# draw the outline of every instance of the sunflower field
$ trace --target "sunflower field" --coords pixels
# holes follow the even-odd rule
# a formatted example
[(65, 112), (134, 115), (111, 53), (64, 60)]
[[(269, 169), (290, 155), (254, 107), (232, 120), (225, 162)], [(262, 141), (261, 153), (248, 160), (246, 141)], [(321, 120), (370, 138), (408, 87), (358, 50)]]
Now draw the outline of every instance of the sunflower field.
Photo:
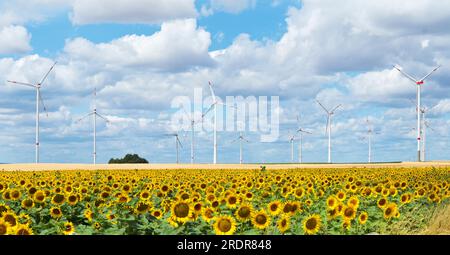
[(0, 234), (23, 235), (31, 234), (44, 235), (64, 234), (69, 235), (90, 235), (94, 234), (109, 235), (170, 235), (185, 234), (192, 235), (215, 234), (273, 234), (277, 235), (330, 234), (407, 233), (426, 227), (436, 208), (448, 206), (450, 194), (450, 168), (370, 168), (265, 170), (265, 168), (252, 170), (118, 170), (78, 171), (0, 171)]

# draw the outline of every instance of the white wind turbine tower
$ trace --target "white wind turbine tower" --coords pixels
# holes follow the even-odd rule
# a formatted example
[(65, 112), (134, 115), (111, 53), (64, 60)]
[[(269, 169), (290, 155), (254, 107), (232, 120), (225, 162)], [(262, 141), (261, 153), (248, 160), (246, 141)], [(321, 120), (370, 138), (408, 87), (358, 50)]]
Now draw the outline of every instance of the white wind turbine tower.
[(29, 84), (31, 83), (12, 81), (9, 80), (7, 81), (14, 84), (28, 86), (36, 89), (36, 132), (35, 137), (36, 135), (35, 142), (36, 149), (35, 154), (35, 162), (39, 164), (39, 148), (40, 144), (39, 139), (39, 121), (40, 123), (39, 116), (39, 112), (40, 114), (39, 108), (39, 104), (40, 102), (43, 106), (44, 111), (47, 111), (46, 110), (43, 99), (42, 98), (40, 90), (43, 84), (54, 67), (57, 63), (56, 61), (38, 84)]
[(249, 143), (249, 140), (248, 140), (244, 137), (242, 132), (240, 132), (240, 134), (238, 138), (235, 140), (231, 142), (233, 143), (239, 140), (240, 146), (240, 161), (239, 159), (240, 164), (243, 164), (243, 143), (244, 141), (248, 143)]
[(296, 138), (295, 139), (295, 135), (290, 135), (289, 138), (289, 142), (291, 146), (291, 163), (295, 162), (294, 161), (294, 142)]
[(208, 83), (213, 100), (213, 102), (210, 106), (208, 110), (202, 115), (202, 119), (210, 110), (214, 109), (214, 117), (213, 136), (213, 163), (216, 164), (217, 162), (217, 104), (221, 103), (217, 100), (217, 99), (215, 95), (212, 83), (209, 81)]
[(368, 128), (367, 130), (368, 148), (368, 163), (371, 163), (372, 161), (372, 138), (373, 134), (379, 134), (378, 132), (374, 132), (373, 128), (368, 118), (367, 117), (366, 122)]
[[(195, 160), (195, 151), (194, 147), (195, 143), (194, 144), (195, 132), (195, 125), (196, 123), (197, 125), (198, 121), (195, 117), (195, 112), (191, 114), (188, 113), (184, 107), (183, 108), (183, 109), (190, 122), (191, 130), (191, 164), (194, 164)], [(204, 114), (203, 114), (200, 119), (202, 122), (203, 118)]]
[(171, 136), (175, 137), (176, 151), (176, 163), (179, 164), (179, 147), (183, 148), (181, 141), (180, 141), (178, 133), (173, 133), (175, 134), (168, 134), (165, 136)]
[(326, 131), (328, 131), (328, 163), (331, 163), (331, 119), (335, 112), (341, 105), (341, 103), (330, 111), (325, 108), (318, 100), (316, 100), (319, 105), (323, 108), (327, 115), (327, 120)]
[(101, 115), (97, 112), (96, 103), (96, 89), (94, 89), (94, 107), (93, 111), (92, 111), (83, 117), (78, 120), (77, 119), (77, 123), (88, 117), (92, 115), (94, 120), (93, 123), (93, 163), (95, 166), (96, 162), (97, 155), (96, 150), (96, 139), (97, 131), (96, 133), (97, 121), (97, 117), (99, 117), (105, 121), (106, 123), (110, 123), (110, 121), (106, 118)]
[[(407, 78), (414, 82), (417, 86), (417, 105), (416, 109), (420, 109), (421, 91), (421, 85), (423, 85), (426, 78), (428, 78), (430, 75), (441, 67), (440, 65), (435, 68), (429, 73), (419, 80), (404, 72), (400, 66), (394, 65), (393, 67), (396, 69)], [(422, 161), (421, 158), (421, 150), (420, 146), (421, 134), (421, 119), (420, 121), (421, 116), (419, 115), (421, 115), (419, 110), (417, 110), (417, 157), (419, 162)]]
[(300, 127), (299, 122), (299, 118), (297, 115), (297, 121), (298, 127), (297, 134), (298, 132), (300, 136), (299, 143), (299, 153), (298, 157), (299, 163), (302, 163), (303, 159), (302, 161), (303, 154), (302, 150), (303, 144), (303, 135), (306, 134), (312, 134), (311, 132), (307, 131)]

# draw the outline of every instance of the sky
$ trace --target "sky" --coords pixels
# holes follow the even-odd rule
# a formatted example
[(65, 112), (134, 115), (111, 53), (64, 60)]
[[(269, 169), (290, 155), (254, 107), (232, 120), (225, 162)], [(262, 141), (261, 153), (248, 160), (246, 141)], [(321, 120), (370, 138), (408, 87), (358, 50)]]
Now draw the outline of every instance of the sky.
[[(92, 118), (77, 121), (93, 108), (93, 90), (97, 90), (96, 107), (111, 123), (97, 122), (97, 162), (105, 163), (111, 158), (121, 157), (128, 153), (137, 153), (151, 162), (168, 163), (175, 161), (175, 138), (164, 135), (178, 131), (181, 139), (180, 162), (189, 162), (191, 138), (188, 130), (174, 130), (171, 120), (175, 111), (172, 104), (177, 97), (193, 97), (195, 89), (203, 89), (205, 100), (209, 96), (208, 81), (212, 81), (217, 95), (224, 100), (228, 96), (279, 97), (280, 135), (275, 142), (260, 142), (261, 132), (247, 130), (243, 133), (249, 142), (244, 144), (244, 162), (287, 162), (291, 160), (289, 138), (300, 127), (313, 133), (303, 136), (303, 161), (308, 162), (327, 162), (326, 116), (316, 99), (329, 108), (342, 104), (332, 119), (332, 162), (366, 162), (368, 157), (367, 118), (375, 132), (372, 138), (372, 161), (416, 161), (416, 86), (392, 67), (396, 64), (415, 77), (422, 77), (439, 65), (443, 66), (427, 80), (422, 89), (422, 102), (426, 110), (426, 160), (450, 160), (450, 140), (449, 134), (450, 114), (450, 47), (450, 2), (426, 0), (409, 1), (309, 0), (164, 0), (13, 0), (0, 2), (0, 163), (34, 162), (35, 110), (35, 93), (32, 88), (10, 84), (7, 80), (37, 83), (56, 60), (56, 65), (41, 89), (47, 112), (41, 111), (41, 162), (92, 163)], [(239, 163), (239, 143), (233, 142), (240, 134), (237, 130), (218, 132), (218, 163)], [(211, 163), (213, 155), (212, 132), (199, 130), (195, 135), (196, 162)], [(297, 161), (299, 140), (295, 140), (295, 156)], [(207, 103), (200, 111), (207, 110)]]

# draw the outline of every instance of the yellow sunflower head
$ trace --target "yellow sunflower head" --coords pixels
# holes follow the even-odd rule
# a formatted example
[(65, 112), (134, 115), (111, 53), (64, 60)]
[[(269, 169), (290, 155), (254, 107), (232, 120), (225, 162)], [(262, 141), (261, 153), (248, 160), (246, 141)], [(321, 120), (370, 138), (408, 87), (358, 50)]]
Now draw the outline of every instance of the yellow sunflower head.
[(175, 220), (182, 223), (186, 222), (190, 220), (193, 213), (193, 209), (192, 209), (190, 204), (184, 201), (178, 201), (172, 205), (171, 209), (171, 213)]
[(367, 222), (368, 218), (368, 214), (367, 212), (363, 212), (359, 215), (358, 220), (361, 225), (363, 225)]
[(268, 204), (268, 210), (270, 214), (276, 216), (274, 215), (278, 215), (281, 211), (282, 209), (282, 205), (280, 201), (276, 200)]
[(285, 216), (279, 219), (277, 223), (277, 227), (281, 234), (285, 233), (290, 227), (290, 218)]
[(263, 229), (267, 228), (271, 221), (270, 217), (268, 215), (264, 210), (259, 210), (261, 211), (255, 212), (252, 216), (252, 223), (255, 228), (259, 229)]
[(72, 222), (65, 222), (63, 226), (63, 234), (66, 235), (71, 235), (75, 232), (75, 228)]
[(33, 235), (33, 231), (32, 230), (29, 226), (28, 224), (21, 224), (17, 226), (16, 226), (14, 235)]
[(321, 219), (319, 215), (317, 214), (315, 214), (308, 217), (303, 220), (303, 229), (305, 234), (315, 234), (320, 230), (321, 224)]
[(215, 220), (214, 225), (213, 225), (215, 233), (218, 235), (232, 235), (236, 230), (236, 223), (234, 219), (232, 217), (228, 216), (219, 216), (215, 218)]

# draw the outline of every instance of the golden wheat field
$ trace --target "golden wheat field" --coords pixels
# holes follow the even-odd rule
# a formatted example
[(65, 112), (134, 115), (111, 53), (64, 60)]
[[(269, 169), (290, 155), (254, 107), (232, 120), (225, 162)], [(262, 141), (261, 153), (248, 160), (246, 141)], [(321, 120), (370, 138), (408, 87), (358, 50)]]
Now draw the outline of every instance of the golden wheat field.
[(267, 170), (263, 167), (259, 169), (188, 169), (142, 170), (6, 171), (0, 172), (0, 234), (22, 235), (29, 234), (47, 235), (60, 234), (72, 235), (113, 234), (127, 235), (136, 234), (150, 235), (249, 234), (301, 235), (306, 234), (410, 234), (421, 233), (429, 228), (438, 211), (448, 214), (450, 191), (450, 167), (348, 168), (324, 168)]

